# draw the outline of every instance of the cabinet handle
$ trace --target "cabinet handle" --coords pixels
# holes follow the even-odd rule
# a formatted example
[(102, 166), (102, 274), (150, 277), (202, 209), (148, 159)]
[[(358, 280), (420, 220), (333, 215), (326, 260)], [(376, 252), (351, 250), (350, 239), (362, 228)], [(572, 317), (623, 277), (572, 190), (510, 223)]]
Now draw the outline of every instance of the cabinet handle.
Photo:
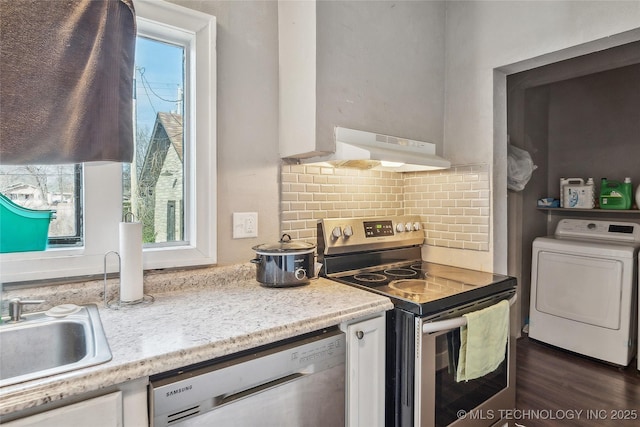
[(359, 330), (355, 333), (356, 336), (359, 340), (363, 339), (364, 335), (364, 332), (360, 330)]

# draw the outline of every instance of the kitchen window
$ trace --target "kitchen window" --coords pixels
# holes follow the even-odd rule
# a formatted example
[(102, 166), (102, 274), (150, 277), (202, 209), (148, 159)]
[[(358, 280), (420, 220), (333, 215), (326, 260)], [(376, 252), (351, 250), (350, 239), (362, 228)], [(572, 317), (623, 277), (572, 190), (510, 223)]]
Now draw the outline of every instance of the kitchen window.
[(49, 228), (48, 243), (50, 247), (80, 245), (82, 241), (81, 185), (83, 173), (81, 164), (67, 164), (63, 165), (0, 165), (0, 192), (14, 203), (29, 209), (42, 210), (54, 210), (56, 214), (56, 220), (52, 221)]
[[(27, 186), (10, 197), (43, 197), (51, 199), (38, 207), (30, 200), (31, 207), (40, 209), (53, 208), (65, 217), (64, 222), (72, 225), (56, 235), (57, 219), (51, 224), (49, 246), (45, 252), (8, 253), (0, 255), (1, 282), (13, 282), (101, 274), (104, 270), (105, 253), (118, 250), (118, 224), (126, 212), (132, 212), (145, 228), (143, 263), (145, 269), (153, 269), (212, 264), (216, 261), (216, 45), (216, 17), (165, 2), (137, 0), (135, 4), (137, 25), (135, 93), (133, 97), (137, 152), (133, 164), (107, 163), (39, 167), (11, 167), (13, 171), (21, 169), (35, 178), (34, 171), (40, 171), (55, 190)], [(117, 271), (117, 257), (107, 257), (107, 271)], [(3, 166), (0, 177), (6, 177), (7, 166)]]

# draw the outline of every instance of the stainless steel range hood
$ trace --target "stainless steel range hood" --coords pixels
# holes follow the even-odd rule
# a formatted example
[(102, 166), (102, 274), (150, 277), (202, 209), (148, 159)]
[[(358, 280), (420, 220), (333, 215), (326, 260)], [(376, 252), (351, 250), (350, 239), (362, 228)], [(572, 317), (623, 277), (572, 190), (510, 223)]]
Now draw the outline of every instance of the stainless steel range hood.
[(304, 159), (300, 159), (300, 163), (309, 164), (322, 164), (335, 167), (380, 170), (399, 172), (424, 171), (442, 169), (447, 169), (451, 165), (449, 161), (435, 154), (435, 144), (396, 137), (358, 130), (335, 127), (335, 140), (336, 148), (334, 153)]

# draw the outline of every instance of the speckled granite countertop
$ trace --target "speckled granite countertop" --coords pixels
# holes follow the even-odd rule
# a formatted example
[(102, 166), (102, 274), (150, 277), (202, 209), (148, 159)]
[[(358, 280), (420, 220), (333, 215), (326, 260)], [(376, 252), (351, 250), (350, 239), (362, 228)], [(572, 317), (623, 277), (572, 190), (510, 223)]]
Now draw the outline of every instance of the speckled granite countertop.
[[(305, 286), (290, 288), (264, 288), (255, 281), (255, 269), (251, 264), (150, 275), (145, 275), (145, 293), (155, 295), (154, 304), (123, 307), (119, 310), (105, 309), (102, 299), (103, 281), (4, 292), (6, 298), (16, 294), (25, 297), (47, 299), (47, 306), (38, 306), (38, 311), (63, 303), (96, 303), (100, 309), (100, 315), (113, 357), (111, 361), (100, 365), (25, 383), (0, 388), (0, 415), (9, 413), (78, 394), (88, 392), (230, 354), (388, 310), (394, 307), (388, 298), (321, 278)], [(109, 280), (107, 293), (117, 289), (117, 284)]]

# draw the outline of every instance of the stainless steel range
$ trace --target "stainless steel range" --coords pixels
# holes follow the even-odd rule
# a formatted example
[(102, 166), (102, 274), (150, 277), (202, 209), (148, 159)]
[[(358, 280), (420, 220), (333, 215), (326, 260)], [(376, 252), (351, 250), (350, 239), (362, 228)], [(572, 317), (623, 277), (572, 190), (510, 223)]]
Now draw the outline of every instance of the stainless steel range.
[[(506, 345), (504, 359), (495, 370), (479, 378), (467, 381), (457, 381), (456, 374), (461, 342), (460, 327), (466, 325), (466, 318), (462, 315), (492, 306), (503, 300), (515, 301), (516, 279), (511, 277), (421, 261), (421, 247), (424, 242), (424, 231), (418, 216), (401, 216), (386, 218), (323, 219), (318, 222), (318, 253), (325, 277), (387, 296), (392, 299), (395, 307), (387, 316), (386, 389), (386, 426), (491, 426), (499, 422), (508, 411), (515, 408), (515, 341), (511, 333)], [(515, 314), (511, 312), (510, 324), (515, 326)]]

